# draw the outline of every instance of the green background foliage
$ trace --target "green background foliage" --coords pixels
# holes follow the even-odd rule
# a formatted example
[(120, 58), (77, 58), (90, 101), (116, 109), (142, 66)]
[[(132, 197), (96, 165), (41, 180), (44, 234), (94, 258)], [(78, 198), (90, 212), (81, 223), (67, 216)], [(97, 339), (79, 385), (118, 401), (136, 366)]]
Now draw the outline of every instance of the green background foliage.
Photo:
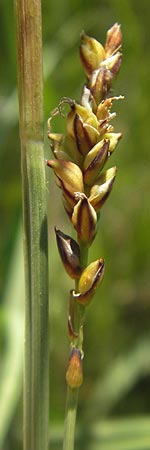
[[(114, 103), (113, 110), (117, 112), (117, 117), (114, 121), (115, 131), (122, 131), (123, 137), (111, 159), (111, 165), (117, 165), (118, 171), (113, 190), (101, 213), (99, 231), (90, 252), (90, 261), (103, 256), (106, 261), (106, 270), (103, 282), (99, 288), (87, 315), (85, 330), (84, 384), (81, 389), (78, 413), (78, 423), (82, 423), (82, 448), (106, 450), (128, 448), (143, 449), (150, 448), (150, 437), (146, 415), (150, 414), (149, 392), (150, 388), (150, 360), (149, 356), (150, 340), (150, 283), (149, 279), (150, 245), (149, 233), (150, 225), (149, 202), (150, 181), (149, 170), (150, 161), (149, 152), (149, 117), (148, 113), (149, 91), (149, 2), (136, 0), (85, 0), (42, 0), (43, 22), (43, 48), (45, 119), (45, 157), (49, 157), (51, 153), (47, 139), (47, 120), (52, 109), (56, 107), (61, 97), (66, 96), (79, 100), (85, 77), (80, 63), (78, 49), (82, 30), (104, 43), (106, 32), (117, 20), (121, 24), (123, 35), (123, 61), (120, 73), (114, 84), (114, 95), (125, 95), (125, 100)], [(1, 37), (0, 44), (1, 63), (0, 78), (0, 208), (0, 256), (1, 260), (0, 289), (0, 450), (22, 449), (22, 389), (24, 297), (22, 243), (20, 228), (21, 216), (21, 194), (20, 149), (18, 122), (18, 109), (16, 83), (16, 60), (14, 14), (12, 2), (5, 1), (0, 4)], [(69, 348), (66, 323), (68, 292), (73, 286), (72, 282), (64, 272), (57, 252), (54, 231), (55, 225), (64, 232), (71, 234), (72, 230), (61, 204), (61, 194), (55, 184), (53, 174), (47, 168), (47, 194), (49, 213), (49, 266), (51, 299), (50, 304), (50, 422), (52, 426), (52, 449), (60, 448), (55, 441), (55, 432), (59, 442), (59, 435), (63, 422), (66, 387), (65, 382), (65, 374)], [(93, 445), (85, 441), (87, 425), (90, 433), (89, 424), (94, 424), (93, 436), (97, 436), (98, 444)], [(137, 416), (133, 427), (132, 445), (122, 446), (125, 436), (131, 435), (129, 418)], [(54, 130), (61, 132), (65, 126), (65, 120), (58, 118), (53, 123)], [(115, 439), (116, 435), (120, 441), (118, 448)], [(103, 418), (100, 430), (98, 423)], [(139, 432), (139, 439), (133, 439)]]

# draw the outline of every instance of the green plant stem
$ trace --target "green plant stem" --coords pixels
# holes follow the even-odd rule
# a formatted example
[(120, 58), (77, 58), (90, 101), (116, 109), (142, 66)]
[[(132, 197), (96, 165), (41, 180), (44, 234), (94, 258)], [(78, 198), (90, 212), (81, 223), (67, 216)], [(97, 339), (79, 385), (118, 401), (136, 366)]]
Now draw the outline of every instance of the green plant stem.
[(45, 170), (44, 158), (43, 107), (43, 86), (42, 63), (41, 1), (39, 0), (15, 0), (17, 51), (18, 80), (20, 127), (21, 149), (22, 186), (23, 218), (24, 255), (25, 277), (25, 289), (26, 293), (25, 306), (25, 346), (24, 369), (24, 450), (48, 450), (48, 421), (49, 391), (49, 376), (48, 325), (48, 291), (47, 216)]
[(77, 408), (78, 400), (79, 388), (73, 389), (68, 386), (67, 389), (66, 408), (65, 427), (64, 431), (64, 435), (63, 450), (73, 450), (74, 448), (75, 431), (76, 421)]
[[(74, 450), (76, 420), (78, 401), (79, 392), (79, 388), (73, 388), (67, 387), (66, 409), (65, 424), (64, 433), (63, 450)], [(75, 313), (75, 322), (78, 329), (78, 335), (77, 346), (82, 352), (83, 338), (83, 325), (85, 313), (85, 309), (82, 305), (76, 304)], [(80, 250), (80, 260), (83, 270), (87, 266), (88, 258), (88, 247), (79, 242)], [(78, 282), (75, 282), (76, 292), (78, 289)]]

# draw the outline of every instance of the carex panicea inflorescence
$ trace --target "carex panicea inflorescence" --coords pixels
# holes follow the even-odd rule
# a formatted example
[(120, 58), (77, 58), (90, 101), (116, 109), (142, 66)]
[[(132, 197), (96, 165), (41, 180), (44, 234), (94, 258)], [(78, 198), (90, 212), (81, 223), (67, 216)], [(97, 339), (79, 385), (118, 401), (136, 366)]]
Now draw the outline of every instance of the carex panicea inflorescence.
[[(48, 136), (51, 142), (54, 159), (47, 161), (47, 165), (52, 169), (56, 177), (56, 182), (62, 192), (62, 200), (67, 214), (77, 234), (77, 242), (70, 236), (55, 228), (58, 248), (64, 267), (71, 278), (75, 279), (75, 289), (70, 290), (68, 320), (68, 329), (71, 342), (71, 351), (66, 376), (67, 383), (72, 388), (80, 387), (82, 380), (82, 358), (83, 326), (86, 308), (94, 294), (103, 277), (105, 263), (102, 257), (89, 264), (85, 256), (97, 233), (100, 212), (112, 189), (117, 170), (116, 166), (103, 169), (114, 151), (122, 135), (120, 132), (114, 132), (114, 128), (111, 123), (116, 114), (111, 109), (114, 101), (124, 97), (116, 97), (112, 95), (112, 83), (120, 68), (122, 59), (121, 46), (122, 36), (119, 23), (115, 23), (107, 32), (105, 46), (101, 45), (96, 39), (89, 37), (83, 32), (81, 35), (80, 56), (87, 80), (82, 93), (80, 103), (66, 97), (61, 100), (58, 106), (51, 114), (48, 124)], [(51, 119), (58, 113), (62, 114), (62, 107), (65, 102), (70, 106), (66, 121), (66, 134), (52, 133), (51, 128)]]

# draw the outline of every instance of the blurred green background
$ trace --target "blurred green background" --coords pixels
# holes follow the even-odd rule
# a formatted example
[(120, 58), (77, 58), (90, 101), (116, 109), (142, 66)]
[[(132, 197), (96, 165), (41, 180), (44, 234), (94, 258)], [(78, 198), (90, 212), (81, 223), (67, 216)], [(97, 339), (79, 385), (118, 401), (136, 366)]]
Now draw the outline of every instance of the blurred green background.
[[(150, 46), (149, 29), (149, 0), (86, 0), (42, 0), (43, 28), (44, 94), (45, 122), (45, 155), (50, 157), (50, 149), (47, 140), (47, 120), (52, 109), (56, 107), (61, 97), (66, 96), (79, 100), (85, 77), (80, 63), (78, 49), (82, 30), (104, 43), (107, 30), (117, 21), (122, 24), (123, 40), (123, 61), (119, 75), (114, 84), (114, 95), (125, 95), (125, 100), (114, 103), (113, 110), (117, 112), (117, 117), (114, 121), (115, 131), (123, 132), (123, 138), (112, 157), (111, 165), (117, 165), (118, 171), (112, 194), (102, 211), (99, 232), (90, 252), (90, 261), (103, 256), (106, 261), (106, 270), (104, 279), (87, 314), (85, 333), (84, 383), (81, 389), (78, 413), (78, 423), (82, 424), (83, 435), (82, 448), (95, 450), (150, 449), (150, 273), (150, 213), (149, 205), (150, 180), (149, 123), (148, 104), (150, 100), (149, 81), (150, 77), (149, 50)], [(0, 2), (0, 22), (1, 30), (0, 51), (1, 59), (0, 82), (0, 255), (1, 262), (0, 281), (0, 450), (20, 450), (22, 446), (22, 390), (24, 294), (21, 222), (21, 193), (20, 148), (18, 122), (18, 110), (16, 80), (16, 58), (13, 2)], [(69, 350), (66, 321), (68, 294), (68, 290), (73, 287), (72, 283), (64, 273), (56, 248), (54, 229), (55, 225), (63, 231), (71, 235), (72, 231), (61, 204), (61, 194), (55, 185), (54, 178), (51, 172), (47, 169), (47, 194), (49, 209), (49, 256), (50, 286), (50, 415), (52, 450), (59, 448), (59, 437), (63, 423), (66, 388), (65, 381), (65, 373)], [(61, 132), (64, 128), (65, 121), (58, 118), (53, 124), (55, 130)], [(93, 432), (99, 442), (95, 448), (90, 442), (90, 428), (97, 425)], [(123, 446), (129, 436), (133, 436), (128, 446)]]

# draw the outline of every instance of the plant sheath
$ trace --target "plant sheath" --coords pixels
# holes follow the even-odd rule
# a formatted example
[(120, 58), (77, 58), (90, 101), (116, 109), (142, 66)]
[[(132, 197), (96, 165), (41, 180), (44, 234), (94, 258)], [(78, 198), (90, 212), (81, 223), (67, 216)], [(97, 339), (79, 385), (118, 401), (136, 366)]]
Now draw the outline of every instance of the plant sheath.
[(23, 211), (23, 226), (26, 298), (25, 303), (25, 347), (24, 370), (24, 450), (48, 450), (48, 415), (49, 391), (48, 316), (48, 284), (47, 225), (45, 167), (44, 161), (43, 102), (42, 48), (41, 13), (41, 0), (15, 0), (16, 35), (17, 45), (18, 84), (19, 98), (21, 153), (22, 185)]

